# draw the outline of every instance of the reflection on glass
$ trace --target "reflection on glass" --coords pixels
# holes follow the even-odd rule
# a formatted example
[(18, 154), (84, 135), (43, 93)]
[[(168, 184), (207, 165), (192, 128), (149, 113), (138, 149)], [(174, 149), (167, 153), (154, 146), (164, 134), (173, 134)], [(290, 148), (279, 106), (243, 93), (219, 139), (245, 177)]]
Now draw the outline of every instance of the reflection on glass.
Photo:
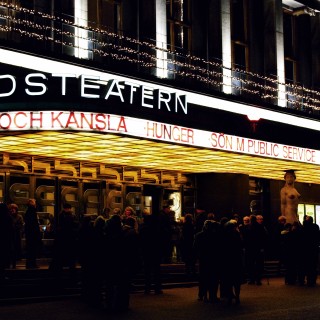
[(305, 213), (305, 205), (303, 204), (299, 204), (298, 207), (298, 214), (300, 223), (303, 223), (303, 221)]
[(311, 216), (315, 222), (315, 206), (313, 205), (307, 204), (306, 203), (305, 208), (306, 215)]

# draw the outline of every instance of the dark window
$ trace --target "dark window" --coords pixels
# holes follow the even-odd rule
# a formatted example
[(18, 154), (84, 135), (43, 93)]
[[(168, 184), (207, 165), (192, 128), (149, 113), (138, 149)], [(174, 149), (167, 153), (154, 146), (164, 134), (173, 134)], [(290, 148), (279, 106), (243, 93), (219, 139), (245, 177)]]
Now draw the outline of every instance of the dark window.
[(167, 20), (167, 36), (169, 47), (172, 51), (180, 50), (184, 52), (188, 52), (191, 50), (190, 45), (191, 32), (190, 13), (190, 0), (166, 0)]
[(88, 2), (89, 20), (92, 25), (96, 24), (96, 27), (112, 32), (117, 33), (121, 32), (122, 26), (122, 14), (121, 1), (117, 0), (90, 0)]
[(286, 79), (293, 81), (293, 80), (295, 77), (296, 70), (295, 69), (295, 61), (294, 61), (287, 59), (285, 61), (285, 75)]
[(237, 43), (234, 43), (234, 62), (235, 66), (246, 66), (247, 62), (246, 61), (246, 52), (247, 48), (241, 44)]
[(285, 67), (285, 77), (288, 82), (292, 82), (294, 83), (298, 81), (297, 67), (298, 63), (296, 53), (296, 17), (294, 17), (291, 11), (284, 10), (283, 19), (283, 23), (284, 45)]
[(231, 8), (231, 27), (232, 49), (232, 59), (234, 68), (239, 68), (244, 70), (248, 70), (248, 54), (249, 56), (248, 47), (248, 33), (247, 4), (247, 0), (233, 0)]

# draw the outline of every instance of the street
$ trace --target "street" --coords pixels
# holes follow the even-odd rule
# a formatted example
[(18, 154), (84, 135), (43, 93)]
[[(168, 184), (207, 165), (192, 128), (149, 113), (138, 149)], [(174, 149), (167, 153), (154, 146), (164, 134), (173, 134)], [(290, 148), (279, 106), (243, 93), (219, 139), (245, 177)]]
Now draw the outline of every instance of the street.
[(161, 295), (145, 295), (141, 293), (131, 294), (130, 310), (122, 314), (109, 314), (105, 311), (92, 308), (83, 303), (79, 297), (68, 298), (63, 300), (47, 301), (25, 304), (14, 304), (0, 307), (0, 320), (34, 320), (38, 319), (53, 320), (72, 320), (107, 319), (154, 320), (221, 319), (237, 319), (250, 320), (277, 319), (316, 320), (320, 319), (320, 286), (313, 287), (285, 286), (282, 278), (271, 278), (268, 282), (265, 278), (262, 286), (243, 284), (241, 294), (241, 305), (226, 306), (220, 303), (216, 304), (209, 304), (197, 301), (197, 287), (168, 289)]

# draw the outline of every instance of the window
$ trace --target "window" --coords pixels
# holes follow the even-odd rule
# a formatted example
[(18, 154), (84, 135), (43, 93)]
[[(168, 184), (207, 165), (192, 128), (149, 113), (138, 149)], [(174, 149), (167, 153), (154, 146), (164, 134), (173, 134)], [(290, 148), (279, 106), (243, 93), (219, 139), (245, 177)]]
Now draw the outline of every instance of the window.
[(232, 93), (237, 95), (240, 94), (246, 93), (245, 82), (247, 75), (244, 71), (249, 71), (249, 58), (248, 35), (248, 24), (247, 20), (248, 15), (247, 0), (231, 0), (231, 5), (231, 66), (233, 70), (232, 73)]
[(110, 32), (119, 33), (122, 29), (122, 9), (120, 0), (94, 0), (92, 1), (88, 1), (88, 8), (89, 20), (93, 26), (91, 27), (100, 28), (106, 30)]
[(298, 205), (298, 210), (299, 220), (302, 224), (303, 223), (305, 215), (311, 216), (313, 218), (313, 222), (320, 226), (320, 205), (318, 204), (303, 204), (303, 203)]
[(175, 51), (189, 52), (191, 49), (191, 35), (190, 12), (190, 0), (166, 0), (167, 12), (167, 41), (169, 45), (170, 50)]
[(233, 0), (231, 8), (231, 28), (232, 50), (232, 57), (233, 67), (242, 69), (248, 71), (248, 58), (249, 54), (248, 49), (248, 37), (247, 6), (247, 0)]
[(295, 50), (296, 42), (295, 30), (296, 28), (296, 19), (293, 15), (291, 11), (285, 10), (284, 9), (283, 20), (284, 46), (285, 64), (285, 77), (287, 81), (292, 83), (296, 83), (298, 79), (297, 67), (298, 63), (296, 55), (296, 48)]

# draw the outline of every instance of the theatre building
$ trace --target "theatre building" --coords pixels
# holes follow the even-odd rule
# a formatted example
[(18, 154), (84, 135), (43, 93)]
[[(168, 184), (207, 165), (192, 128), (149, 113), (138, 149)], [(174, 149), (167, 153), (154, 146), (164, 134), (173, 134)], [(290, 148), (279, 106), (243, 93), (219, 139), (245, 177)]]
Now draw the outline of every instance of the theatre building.
[(272, 225), (280, 214), (280, 190), (284, 184), (284, 170), (295, 170), (297, 178), (295, 185), (300, 194), (299, 217), (311, 214), (320, 225), (320, 13), (320, 1), (238, 0), (78, 0), (43, 1), (43, 0), (0, 1), (0, 201), (17, 203), (22, 214), (29, 198), (35, 198), (43, 229), (60, 211), (64, 203), (70, 203), (80, 221), (85, 215), (97, 216), (105, 209), (124, 208), (130, 204), (140, 216), (145, 207), (153, 213), (169, 204), (178, 219), (200, 207), (215, 213), (217, 217), (258, 213), (264, 215), (266, 224)]

